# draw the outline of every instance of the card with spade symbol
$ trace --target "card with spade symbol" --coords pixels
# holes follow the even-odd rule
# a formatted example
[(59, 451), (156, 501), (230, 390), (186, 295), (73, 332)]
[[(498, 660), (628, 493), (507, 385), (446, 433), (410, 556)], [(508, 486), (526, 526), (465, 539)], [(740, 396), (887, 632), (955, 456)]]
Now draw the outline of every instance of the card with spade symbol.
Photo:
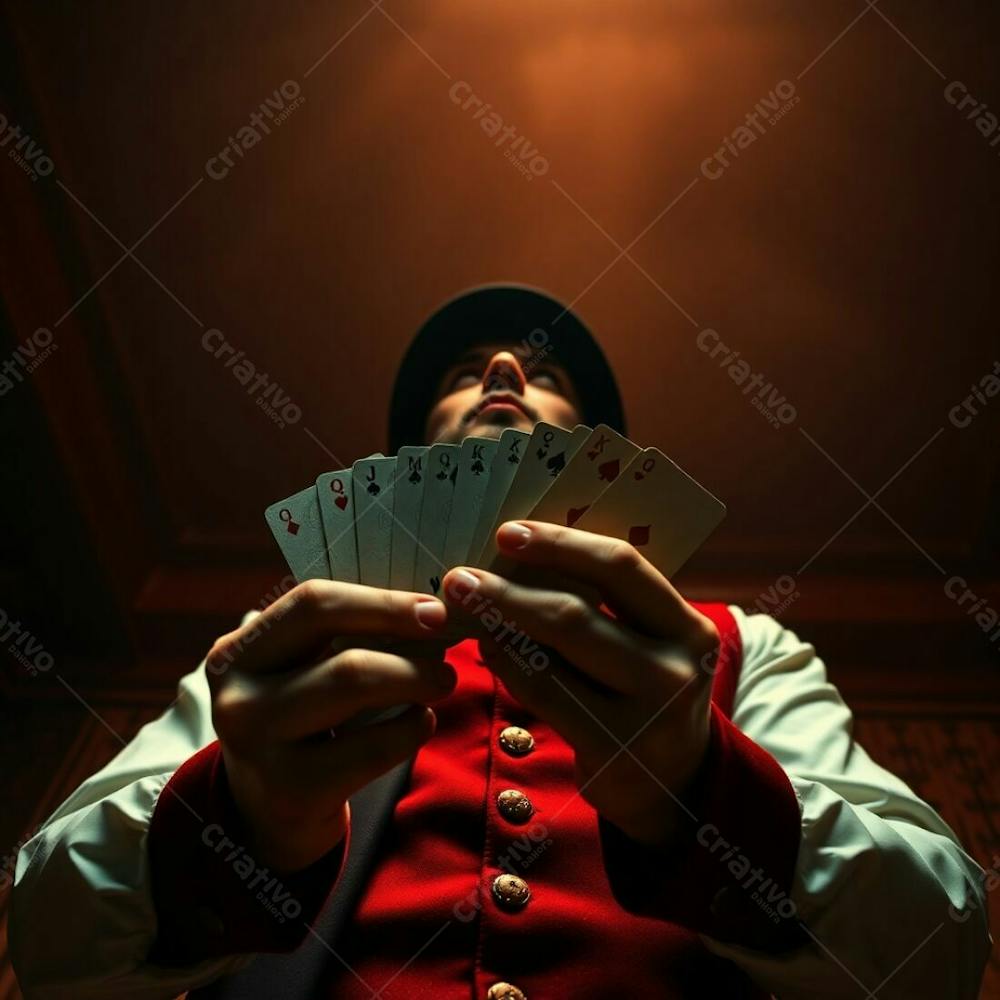
[(395, 457), (362, 458), (352, 465), (352, 489), (355, 511), (355, 520), (360, 584), (388, 588), (393, 518), (394, 475), (397, 461)]
[(458, 464), (458, 474), (443, 556), (443, 563), (449, 567), (465, 563), (480, 514), (489, 482), (492, 465), (499, 446), (499, 441), (478, 437), (468, 437), (462, 443)]
[(642, 449), (606, 425), (600, 425), (593, 430), (556, 480), (526, 516), (531, 519), (574, 526), (590, 506), (618, 477), (621, 472)]
[(429, 448), (425, 446), (405, 446), (398, 452), (393, 499), (393, 519), (390, 561), (389, 585), (391, 589), (412, 590), (420, 526), (420, 518), (426, 482), (426, 470)]
[(489, 465), (488, 478), (473, 532), (464, 560), (468, 565), (479, 565), (478, 560), (498, 511), (523, 460), (530, 434), (514, 428), (507, 428), (501, 434), (492, 460)]
[(427, 475), (421, 512), (413, 583), (411, 589), (418, 592), (436, 594), (440, 593), (441, 580), (447, 568), (443, 562), (444, 549), (459, 469), (460, 446), (451, 444), (436, 444), (430, 447), (427, 458)]
[(498, 439), (468, 438), (463, 443), (403, 448), (397, 457), (368, 456), (347, 469), (320, 474), (314, 485), (268, 507), (264, 516), (296, 580), (322, 578), (438, 594), (444, 573), (456, 564), (480, 565), (505, 573), (513, 567), (497, 556), (494, 533), (502, 521), (527, 518), (550, 521), (631, 541), (668, 577), (677, 571), (724, 518), (725, 506), (655, 447), (642, 449), (608, 427), (564, 429), (540, 422), (530, 434), (509, 427)]
[(591, 428), (579, 425), (570, 431), (545, 422), (537, 422), (527, 444), (524, 457), (488, 532), (477, 563), (480, 567), (489, 567), (497, 555), (495, 532), (504, 521), (525, 517), (540, 499), (552, 486), (591, 433)]
[(646, 448), (640, 452), (576, 523), (576, 528), (626, 540), (631, 543), (669, 579), (704, 542), (725, 516), (725, 506), (656, 448)]
[[(494, 533), (502, 521), (532, 517), (628, 540), (668, 577), (678, 570), (725, 516), (725, 506), (655, 448), (642, 449), (604, 425), (591, 429), (580, 424), (571, 431), (540, 422), (531, 434), (508, 427), (498, 439), (468, 438), (461, 444), (403, 448), (397, 457), (368, 456), (347, 469), (320, 474), (315, 484), (265, 509), (265, 519), (297, 582), (319, 578), (438, 594), (443, 576), (454, 564), (488, 565), (497, 572), (520, 570), (497, 556)], [(349, 723), (348, 729), (393, 717), (407, 706), (362, 713)]]

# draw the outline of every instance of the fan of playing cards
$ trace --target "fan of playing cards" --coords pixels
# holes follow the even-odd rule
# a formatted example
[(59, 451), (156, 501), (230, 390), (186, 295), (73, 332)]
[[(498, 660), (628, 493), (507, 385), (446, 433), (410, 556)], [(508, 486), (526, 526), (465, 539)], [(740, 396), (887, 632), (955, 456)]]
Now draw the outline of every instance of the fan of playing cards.
[(579, 424), (571, 431), (540, 421), (531, 433), (507, 428), (498, 439), (468, 436), (462, 443), (403, 447), (395, 457), (376, 455), (357, 460), (351, 468), (321, 474), (313, 485), (268, 507), (264, 515), (297, 581), (319, 578), (436, 595), (447, 570), (460, 564), (490, 569), (498, 558), (494, 532), (505, 521), (525, 518), (553, 522), (627, 540), (668, 577), (679, 569), (725, 516), (725, 506), (656, 448), (641, 448), (604, 424), (594, 429)]

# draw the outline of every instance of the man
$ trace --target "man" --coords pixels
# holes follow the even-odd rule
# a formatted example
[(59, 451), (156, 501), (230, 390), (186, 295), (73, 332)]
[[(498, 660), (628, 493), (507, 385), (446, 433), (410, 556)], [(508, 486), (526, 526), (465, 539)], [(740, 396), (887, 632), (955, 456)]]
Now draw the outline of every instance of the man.
[[(981, 872), (935, 812), (852, 742), (850, 717), (812, 648), (770, 618), (719, 605), (691, 605), (631, 545), (586, 532), (526, 520), (501, 526), (497, 543), (518, 569), (506, 578), (471, 567), (449, 568), (442, 598), (322, 581), (300, 585), (216, 643), (203, 664), (180, 682), (180, 700), (62, 805), (19, 856), (11, 922), (15, 966), (27, 998), (130, 997), (336, 997), (545, 998), (782, 996), (976, 997), (989, 946)], [(624, 425), (617, 389), (600, 349), (572, 311), (534, 290), (496, 285), (462, 295), (429, 319), (403, 360), (390, 411), (390, 446), (531, 428), (535, 421)], [(505, 640), (513, 629), (545, 652), (527, 668)], [(352, 727), (357, 712), (410, 705), (390, 721)], [(445, 627), (471, 637), (441, 654)]]

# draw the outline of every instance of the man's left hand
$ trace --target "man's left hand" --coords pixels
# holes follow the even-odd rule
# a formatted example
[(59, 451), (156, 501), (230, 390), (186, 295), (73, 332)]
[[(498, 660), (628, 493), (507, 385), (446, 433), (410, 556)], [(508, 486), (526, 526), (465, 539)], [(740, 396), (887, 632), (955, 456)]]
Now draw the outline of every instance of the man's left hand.
[[(650, 845), (665, 844), (676, 828), (680, 806), (678, 796), (687, 789), (705, 754), (709, 739), (711, 680), (720, 638), (713, 622), (686, 603), (666, 578), (631, 545), (618, 539), (543, 522), (506, 522), (497, 533), (501, 553), (520, 564), (539, 568), (547, 580), (553, 572), (569, 589), (535, 587), (473, 567), (456, 567), (445, 576), (442, 591), (452, 614), (478, 639), (482, 657), (516, 699), (554, 729), (575, 751), (575, 778), (582, 798), (632, 839)], [(547, 661), (522, 656), (521, 633), (544, 648)], [(601, 607), (579, 595), (579, 591), (600, 595)]]

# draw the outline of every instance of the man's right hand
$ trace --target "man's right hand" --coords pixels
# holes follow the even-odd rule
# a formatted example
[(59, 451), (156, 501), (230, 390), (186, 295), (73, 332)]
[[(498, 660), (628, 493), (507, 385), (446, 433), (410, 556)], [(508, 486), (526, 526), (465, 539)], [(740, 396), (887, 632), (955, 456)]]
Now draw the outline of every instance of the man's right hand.
[[(299, 585), (239, 629), (218, 639), (206, 658), (214, 727), (220, 741), (230, 789), (249, 833), (252, 856), (278, 872), (289, 873), (308, 867), (339, 843), (348, 828), (348, 796), (410, 756), (432, 736), (437, 720), (428, 705), (450, 694), (456, 683), (455, 671), (443, 661), (445, 642), (437, 641), (448, 615), (443, 603), (426, 595), (313, 579)], [(331, 735), (331, 731), (360, 711), (409, 703), (409, 709), (391, 720)], [(415, 640), (393, 652), (383, 651), (387, 639)]]

